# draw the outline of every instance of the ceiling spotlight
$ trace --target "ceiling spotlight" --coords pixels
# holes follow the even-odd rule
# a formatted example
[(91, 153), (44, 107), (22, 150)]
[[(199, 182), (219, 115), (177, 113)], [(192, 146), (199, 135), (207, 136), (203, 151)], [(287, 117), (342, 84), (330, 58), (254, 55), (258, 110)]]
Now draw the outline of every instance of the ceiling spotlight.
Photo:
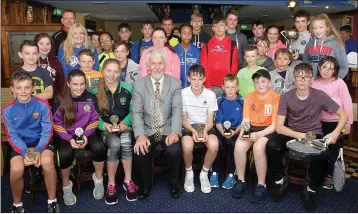
[(289, 8), (292, 13), (297, 5), (296, 1), (294, 0), (289, 0), (287, 3), (287, 7)]
[(325, 6), (326, 9), (329, 9), (329, 6)]
[(296, 6), (296, 1), (295, 0), (291, 0), (289, 3), (289, 5), (292, 9), (293, 8)]

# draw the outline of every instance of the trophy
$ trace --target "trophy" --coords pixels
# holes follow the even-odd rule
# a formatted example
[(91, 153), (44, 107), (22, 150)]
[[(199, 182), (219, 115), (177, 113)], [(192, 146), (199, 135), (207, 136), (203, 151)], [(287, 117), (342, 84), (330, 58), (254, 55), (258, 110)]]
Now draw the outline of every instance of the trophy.
[(76, 128), (75, 131), (76, 138), (75, 140), (76, 144), (83, 144), (84, 142), (82, 137), (84, 133), (84, 130), (81, 128)]
[(231, 126), (231, 122), (230, 121), (226, 121), (223, 123), (224, 131), (224, 136), (231, 136), (232, 134), (231, 129), (230, 131)]
[(287, 47), (290, 51), (292, 53), (295, 51), (293, 50), (292, 49), (292, 43), (298, 38), (299, 34), (296, 30), (292, 29), (288, 29), (290, 30), (284, 30), (280, 32), (283, 37), (284, 37), (286, 41), (286, 45)]
[(250, 138), (250, 123), (246, 122), (245, 121), (242, 125), (242, 126), (244, 130), (242, 137), (243, 138)]
[(28, 157), (29, 161), (30, 162), (34, 162), (36, 157), (38, 153), (34, 147), (30, 147), (32, 148), (29, 148), (25, 155)]
[(113, 115), (110, 117), (110, 121), (112, 124), (112, 132), (119, 132), (120, 130), (120, 128), (118, 124), (119, 120), (119, 117), (117, 115)]
[(311, 144), (316, 138), (316, 134), (314, 132), (310, 131), (306, 133), (306, 136), (307, 144)]
[(204, 139), (204, 134), (205, 124), (197, 124), (195, 127), (196, 132), (197, 130), (198, 135), (198, 139), (199, 141), (203, 141), (205, 138)]

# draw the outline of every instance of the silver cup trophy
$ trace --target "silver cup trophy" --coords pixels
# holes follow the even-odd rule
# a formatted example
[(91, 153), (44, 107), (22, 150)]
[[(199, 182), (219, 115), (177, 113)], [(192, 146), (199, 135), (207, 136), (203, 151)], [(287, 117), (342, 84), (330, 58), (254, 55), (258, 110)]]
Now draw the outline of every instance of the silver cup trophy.
[(290, 30), (284, 30), (280, 32), (283, 37), (284, 37), (286, 41), (286, 45), (288, 49), (289, 49), (291, 53), (294, 53), (294, 50), (292, 48), (292, 43), (298, 38), (299, 34), (298, 32), (292, 29), (288, 29)]
[(250, 123), (246, 122), (245, 121), (242, 125), (242, 126), (244, 130), (242, 137), (243, 138), (248, 139), (246, 138), (250, 138)]
[(223, 123), (224, 131), (224, 136), (231, 136), (232, 134), (231, 129), (230, 131), (231, 126), (231, 122), (230, 121), (226, 121)]
[(112, 123), (112, 132), (119, 132), (120, 130), (120, 126), (118, 125), (119, 119), (120, 118), (116, 115), (112, 115), (110, 118), (110, 122)]
[(82, 137), (83, 137), (84, 132), (83, 128), (76, 128), (75, 131), (76, 138), (75, 140), (76, 144), (83, 144), (84, 142)]

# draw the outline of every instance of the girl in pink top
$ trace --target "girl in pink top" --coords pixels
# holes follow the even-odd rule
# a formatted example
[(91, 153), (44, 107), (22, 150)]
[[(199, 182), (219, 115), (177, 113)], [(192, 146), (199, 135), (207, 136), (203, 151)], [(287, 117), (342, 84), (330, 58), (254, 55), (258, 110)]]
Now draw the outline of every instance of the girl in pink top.
[(153, 46), (143, 51), (140, 61), (140, 77), (144, 77), (144, 76), (148, 75), (147, 62), (147, 53), (152, 50), (155, 49), (160, 49), (165, 51), (166, 53), (166, 67), (164, 73), (172, 76), (176, 78), (180, 79), (180, 61), (178, 56), (175, 52), (170, 46), (167, 42), (166, 34), (163, 28), (157, 28), (153, 31), (152, 38)]
[[(330, 56), (325, 56), (319, 63), (317, 67), (318, 71), (318, 78), (312, 82), (312, 87), (323, 91), (327, 94), (341, 107), (348, 113), (349, 117), (346, 125), (344, 130), (344, 134), (347, 135), (350, 133), (352, 122), (353, 124), (353, 108), (352, 99), (348, 90), (346, 83), (340, 78), (338, 78), (339, 66), (337, 61), (334, 57)], [(329, 162), (327, 168), (327, 175), (324, 182), (323, 187), (327, 189), (332, 189), (333, 187), (332, 177), (331, 177), (334, 165), (337, 158), (339, 149), (337, 144), (329, 144), (329, 151), (330, 155)], [(333, 131), (336, 127), (338, 123), (338, 116), (322, 111), (322, 130), (324, 135), (325, 135)]]
[(274, 25), (273, 25), (268, 28), (267, 37), (270, 43), (268, 50), (266, 55), (269, 57), (274, 60), (275, 53), (278, 49), (285, 48), (287, 48), (286, 47), (279, 38), (280, 38), (280, 33), (278, 27)]

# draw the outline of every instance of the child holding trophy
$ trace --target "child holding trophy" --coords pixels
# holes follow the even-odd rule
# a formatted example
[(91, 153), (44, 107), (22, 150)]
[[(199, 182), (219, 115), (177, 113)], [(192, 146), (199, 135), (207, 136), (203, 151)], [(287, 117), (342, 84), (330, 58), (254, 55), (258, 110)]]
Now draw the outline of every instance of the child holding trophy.
[(204, 193), (211, 193), (211, 187), (208, 176), (208, 172), (217, 155), (218, 147), (218, 140), (213, 129), (214, 123), (214, 113), (218, 110), (216, 96), (214, 92), (205, 88), (203, 83), (206, 81), (205, 74), (205, 69), (200, 65), (193, 65), (189, 71), (188, 81), (190, 82), (190, 86), (182, 90), (183, 114), (183, 126), (184, 128), (182, 142), (183, 152), (183, 156), (185, 167), (185, 177), (184, 188), (186, 192), (192, 192), (195, 190), (194, 181), (194, 173), (192, 169), (193, 151), (194, 143), (204, 143), (207, 149), (203, 166), (199, 177), (201, 185), (201, 191)]
[(266, 196), (266, 186), (265, 181), (267, 169), (266, 153), (265, 148), (267, 141), (272, 137), (275, 130), (275, 121), (280, 99), (279, 94), (271, 90), (271, 77), (267, 70), (263, 69), (260, 69), (252, 75), (253, 82), (254, 80), (255, 91), (248, 94), (246, 98), (245, 98), (241, 133), (235, 144), (235, 160), (238, 177), (238, 181), (233, 189), (233, 198), (242, 198), (245, 194), (246, 190), (245, 177), (245, 172), (247, 157), (246, 152), (253, 146), (253, 153), (255, 157), (255, 164), (258, 177), (258, 184), (250, 200), (252, 203), (259, 203), (263, 202)]
[(96, 94), (98, 100), (100, 120), (98, 128), (103, 131), (103, 138), (106, 143), (108, 143), (107, 161), (108, 183), (105, 200), (105, 203), (109, 205), (113, 205), (118, 203), (118, 197), (116, 193), (116, 185), (115, 178), (120, 158), (123, 165), (124, 173), (125, 174), (123, 187), (126, 192), (126, 199), (129, 201), (135, 201), (139, 197), (137, 192), (138, 188), (131, 179), (133, 153), (131, 120), (132, 110), (131, 103), (133, 87), (128, 83), (120, 81), (121, 70), (120, 63), (115, 59), (107, 59), (104, 63), (102, 69), (103, 78), (99, 83), (98, 87), (93, 90), (93, 94)]
[(71, 166), (75, 158), (74, 153), (74, 149), (87, 149), (91, 150), (93, 163), (95, 168), (95, 172), (92, 177), (95, 185), (93, 193), (95, 199), (99, 200), (104, 197), (103, 176), (102, 177), (103, 171), (104, 161), (106, 157), (105, 148), (102, 140), (97, 137), (95, 133), (99, 122), (99, 117), (96, 108), (96, 97), (86, 90), (86, 77), (83, 71), (76, 69), (69, 73), (64, 89), (58, 100), (55, 101), (56, 110), (53, 118), (55, 135), (54, 140), (58, 154), (59, 166), (61, 170), (61, 174), (63, 186), (63, 197), (65, 205), (74, 205), (77, 200), (72, 191), (73, 184), (69, 179)]
[[(216, 135), (219, 140), (219, 149), (218, 154), (212, 166), (212, 173), (210, 177), (210, 181), (211, 187), (219, 187), (219, 180), (220, 160), (224, 145), (230, 143), (233, 147), (240, 132), (240, 125), (242, 121), (243, 104), (244, 102), (243, 98), (237, 93), (238, 87), (238, 80), (236, 75), (232, 74), (229, 74), (224, 77), (223, 86), (224, 94), (219, 97), (217, 101), (218, 106), (218, 110), (215, 117)], [(230, 164), (227, 177), (222, 185), (222, 188), (226, 189), (230, 189), (235, 185), (236, 181), (234, 174), (235, 169), (234, 156), (234, 151), (232, 148), (231, 155)]]

